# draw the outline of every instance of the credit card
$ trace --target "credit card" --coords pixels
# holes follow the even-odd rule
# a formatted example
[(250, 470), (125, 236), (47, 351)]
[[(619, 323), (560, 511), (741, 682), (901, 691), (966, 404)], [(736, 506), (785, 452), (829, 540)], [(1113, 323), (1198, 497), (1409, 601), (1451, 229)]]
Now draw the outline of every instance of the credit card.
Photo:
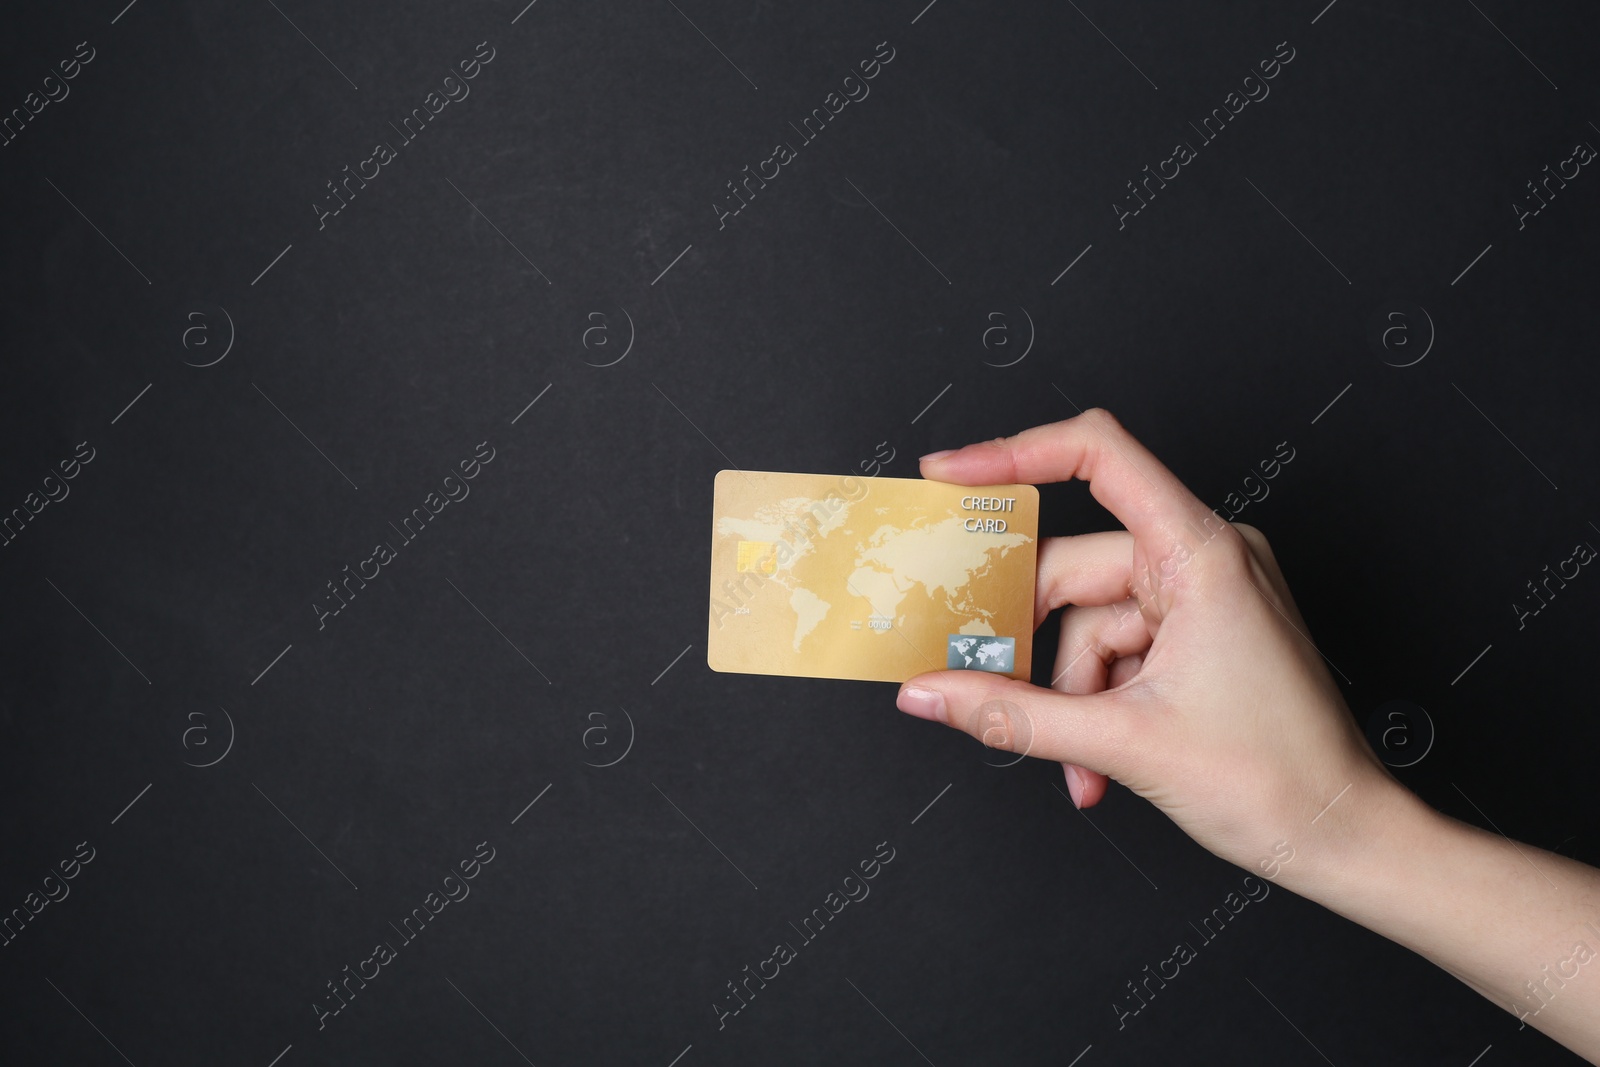
[(715, 475), (707, 659), (713, 671), (900, 682), (921, 672), (948, 669), (979, 670), (1025, 680), (1030, 677), (1037, 552), (1039, 496), (1036, 486), (1019, 484), (974, 487), (917, 479), (726, 470)]

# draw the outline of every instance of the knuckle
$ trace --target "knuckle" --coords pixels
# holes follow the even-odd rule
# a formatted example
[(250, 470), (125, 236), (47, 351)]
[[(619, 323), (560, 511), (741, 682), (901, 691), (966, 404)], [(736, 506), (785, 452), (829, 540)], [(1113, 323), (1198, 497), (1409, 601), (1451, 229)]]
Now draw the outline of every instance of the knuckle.
[(1258, 569), (1275, 572), (1280, 568), (1274, 551), (1268, 539), (1263, 534), (1256, 548), (1255, 554), (1257, 558), (1253, 563)]
[(1271, 547), (1268, 539), (1262, 531), (1252, 525), (1244, 523), (1232, 523), (1233, 527), (1239, 532), (1249, 547), (1259, 553), (1271, 554)]
[(1098, 632), (1090, 636), (1088, 643), (1088, 651), (1101, 661), (1103, 665), (1109, 666), (1117, 657), (1116, 651), (1107, 643), (1102, 634)]
[(1192, 570), (1195, 581), (1203, 585), (1221, 581), (1231, 581), (1248, 572), (1253, 558), (1251, 536), (1262, 537), (1252, 528), (1241, 529), (1238, 525), (1228, 524), (1195, 555)]
[(1083, 417), (1097, 425), (1100, 429), (1109, 433), (1124, 433), (1124, 427), (1114, 414), (1105, 408), (1096, 406), (1083, 411)]

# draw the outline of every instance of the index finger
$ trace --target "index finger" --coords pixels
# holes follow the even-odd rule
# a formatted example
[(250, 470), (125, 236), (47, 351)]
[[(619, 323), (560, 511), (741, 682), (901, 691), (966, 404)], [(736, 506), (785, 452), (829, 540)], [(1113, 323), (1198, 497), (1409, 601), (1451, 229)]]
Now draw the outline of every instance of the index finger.
[(920, 463), (925, 478), (969, 485), (1012, 483), (1038, 484), (1079, 479), (1088, 482), (1091, 494), (1140, 540), (1169, 541), (1185, 527), (1205, 529), (1204, 522), (1221, 520), (1106, 410), (1093, 407), (1073, 418), (1028, 429), (1013, 436), (976, 443), (942, 454), (934, 453)]

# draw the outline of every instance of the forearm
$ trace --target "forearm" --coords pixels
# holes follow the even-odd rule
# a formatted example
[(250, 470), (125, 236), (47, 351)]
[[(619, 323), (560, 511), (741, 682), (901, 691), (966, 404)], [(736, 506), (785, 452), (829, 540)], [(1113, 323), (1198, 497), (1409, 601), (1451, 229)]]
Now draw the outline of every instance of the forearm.
[(1276, 880), (1284, 886), (1419, 953), (1506, 1010), (1590, 1060), (1600, 1061), (1600, 924), (1600, 870), (1444, 816), (1389, 779), (1376, 779), (1351, 791), (1347, 808), (1330, 810), (1323, 826), (1309, 829)]

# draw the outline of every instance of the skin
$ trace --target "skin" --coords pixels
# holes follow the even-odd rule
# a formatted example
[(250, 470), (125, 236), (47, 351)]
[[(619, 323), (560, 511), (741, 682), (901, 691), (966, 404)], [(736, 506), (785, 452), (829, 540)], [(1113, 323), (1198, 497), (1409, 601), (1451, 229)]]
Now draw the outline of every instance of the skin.
[(1094, 408), (1074, 418), (922, 458), (921, 474), (930, 479), (966, 485), (1082, 480), (1127, 530), (1044, 539), (1040, 549), (1034, 625), (1064, 607), (1055, 679), (1050, 689), (979, 671), (930, 671), (904, 682), (896, 701), (901, 711), (966, 731), (992, 747), (1062, 762), (1072, 802), (1088, 808), (1103, 799), (1111, 778), (1156, 805), (1195, 841), (1219, 857), (1305, 897), (1426, 957), (1473, 989), (1592, 1062), (1600, 1062), (1600, 870), (1447, 817), (1404, 788), (1368, 746), (1298, 611), (1265, 537), (1250, 525), (1224, 523), (1109, 413)]

